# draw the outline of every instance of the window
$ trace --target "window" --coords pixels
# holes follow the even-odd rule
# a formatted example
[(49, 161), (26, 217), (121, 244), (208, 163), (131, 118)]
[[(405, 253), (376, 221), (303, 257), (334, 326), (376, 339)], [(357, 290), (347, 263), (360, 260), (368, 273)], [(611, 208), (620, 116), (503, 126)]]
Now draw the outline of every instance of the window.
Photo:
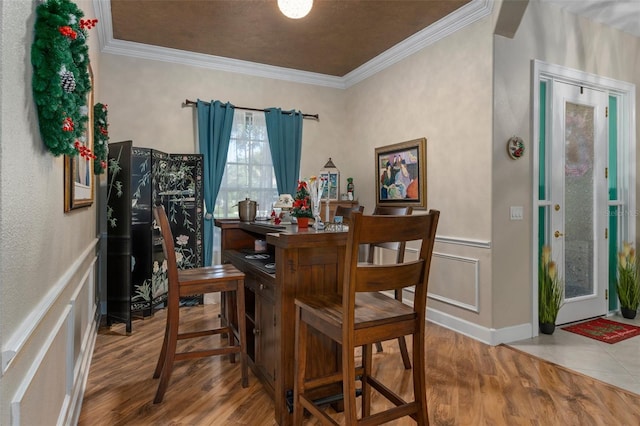
[[(259, 204), (257, 210), (266, 210), (270, 212), (272, 205), (278, 198), (278, 193), (268, 140), (265, 116), (262, 112), (235, 110), (227, 158), (227, 162), (215, 206), (214, 213), (214, 218), (238, 218), (238, 208), (237, 203), (248, 197)], [(220, 231), (219, 227), (214, 227), (213, 264), (220, 263)]]
[(273, 202), (277, 200), (278, 193), (268, 140), (265, 118), (264, 113), (260, 112), (240, 111), (236, 110), (229, 145), (227, 162), (221, 185), (216, 201), (214, 212), (216, 218), (238, 217), (238, 210), (237, 203), (248, 197), (253, 201), (257, 201), (259, 210), (270, 210)]

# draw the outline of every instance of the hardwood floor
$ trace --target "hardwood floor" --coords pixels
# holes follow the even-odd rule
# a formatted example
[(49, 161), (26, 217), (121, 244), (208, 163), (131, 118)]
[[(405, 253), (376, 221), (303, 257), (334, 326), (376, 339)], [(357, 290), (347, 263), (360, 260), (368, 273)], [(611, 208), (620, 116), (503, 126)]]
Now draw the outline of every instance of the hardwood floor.
[[(505, 346), (489, 346), (429, 322), (427, 326), (427, 373), (429, 416), (431, 425), (640, 425), (640, 396), (539, 359)], [(163, 404), (152, 404), (158, 381), (151, 379), (164, 333), (165, 310), (156, 313), (153, 317), (135, 321), (131, 335), (126, 335), (123, 324), (101, 329), (98, 336), (78, 425), (274, 425), (274, 406), (271, 398), (251, 372), (249, 387), (244, 390), (240, 384), (240, 363), (230, 364), (227, 357), (177, 361)], [(374, 355), (374, 365), (383, 381), (402, 394), (411, 395), (411, 372), (404, 370), (397, 342), (384, 342), (384, 353)], [(185, 327), (217, 321), (217, 305), (186, 307), (180, 317)], [(389, 424), (404, 425), (416, 424), (410, 419)], [(338, 412), (334, 418), (339, 421), (342, 417)], [(307, 424), (316, 425), (317, 421), (313, 419)]]

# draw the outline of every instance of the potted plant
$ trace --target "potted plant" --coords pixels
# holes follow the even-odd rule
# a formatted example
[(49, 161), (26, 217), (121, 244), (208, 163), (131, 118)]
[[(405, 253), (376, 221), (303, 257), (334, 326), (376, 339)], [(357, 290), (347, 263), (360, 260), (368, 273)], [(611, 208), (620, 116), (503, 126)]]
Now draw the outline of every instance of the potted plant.
[(624, 318), (632, 319), (635, 318), (640, 301), (640, 284), (636, 254), (630, 243), (624, 241), (623, 246), (623, 251), (618, 253), (618, 277), (616, 286), (621, 308), (621, 312)]
[(541, 258), (539, 266), (538, 285), (538, 293), (539, 297), (538, 302), (539, 323), (540, 331), (545, 334), (552, 334), (555, 329), (555, 324), (558, 312), (562, 305), (563, 301), (563, 287), (561, 281), (558, 276), (555, 262), (551, 260), (551, 250), (549, 246), (544, 246), (542, 250)]
[(309, 219), (313, 217), (313, 213), (308, 186), (306, 181), (302, 180), (298, 182), (291, 213), (292, 216), (297, 218), (298, 226), (300, 228), (308, 227)]

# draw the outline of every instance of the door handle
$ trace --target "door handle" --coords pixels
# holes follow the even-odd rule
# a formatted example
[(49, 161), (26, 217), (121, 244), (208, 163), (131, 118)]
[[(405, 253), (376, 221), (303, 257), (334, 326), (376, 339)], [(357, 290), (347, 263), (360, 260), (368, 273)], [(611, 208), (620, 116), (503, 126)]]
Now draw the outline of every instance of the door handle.
[(556, 230), (554, 234), (555, 238), (559, 238), (560, 236), (564, 236), (564, 234), (557, 230)]

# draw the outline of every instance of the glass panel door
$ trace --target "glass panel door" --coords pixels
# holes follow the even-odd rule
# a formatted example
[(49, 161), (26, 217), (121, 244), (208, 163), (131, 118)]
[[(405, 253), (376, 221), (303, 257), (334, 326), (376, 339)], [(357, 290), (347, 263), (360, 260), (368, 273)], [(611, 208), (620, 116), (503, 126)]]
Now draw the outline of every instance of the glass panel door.
[(607, 95), (602, 92), (564, 83), (553, 82), (551, 150), (549, 173), (551, 178), (550, 199), (550, 225), (547, 240), (551, 242), (552, 254), (565, 287), (565, 302), (559, 313), (557, 325), (605, 314), (607, 308), (605, 296), (607, 285), (607, 250), (606, 229), (608, 225), (607, 180), (606, 176), (607, 156), (606, 117)]

